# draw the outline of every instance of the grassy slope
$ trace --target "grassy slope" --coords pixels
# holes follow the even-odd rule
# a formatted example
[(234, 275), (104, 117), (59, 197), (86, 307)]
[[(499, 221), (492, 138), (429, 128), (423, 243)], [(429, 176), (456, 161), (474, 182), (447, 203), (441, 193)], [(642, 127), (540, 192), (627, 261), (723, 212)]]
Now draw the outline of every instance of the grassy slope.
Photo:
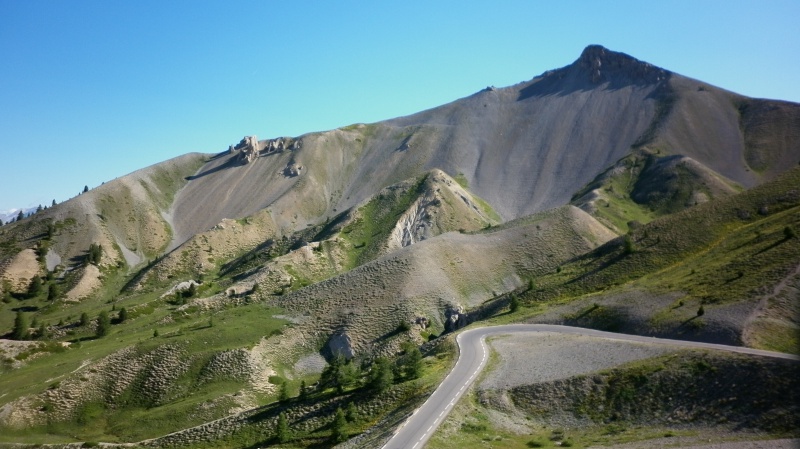
[(623, 233), (629, 231), (629, 223), (634, 222), (641, 224), (647, 223), (658, 217), (671, 214), (704, 202), (735, 193), (740, 190), (736, 184), (693, 160), (682, 156), (668, 156), (661, 154), (656, 150), (641, 149), (631, 153), (600, 174), (596, 179), (574, 195), (572, 203), (590, 213), (603, 223), (618, 232)]
[[(527, 293), (528, 301), (553, 300), (564, 301), (579, 297), (598, 302), (624, 291), (643, 291), (654, 297), (677, 294), (677, 299), (661, 308), (654, 301), (651, 319), (651, 331), (661, 328), (677, 328), (689, 318), (693, 318), (699, 304), (703, 304), (707, 310), (724, 309), (740, 304), (752, 312), (763, 298), (784, 284), (793, 285), (800, 252), (800, 238), (786, 238), (785, 228), (800, 229), (800, 169), (794, 169), (774, 181), (747, 191), (656, 220), (585, 255), (536, 280), (537, 289)], [(766, 329), (758, 330), (747, 337), (749, 343), (770, 349), (796, 351), (797, 324), (792, 313), (772, 313), (768, 328), (777, 338), (763, 339)], [(734, 320), (740, 340), (748, 324), (748, 312), (741, 312)], [(630, 252), (626, 252), (626, 238), (630, 240)]]

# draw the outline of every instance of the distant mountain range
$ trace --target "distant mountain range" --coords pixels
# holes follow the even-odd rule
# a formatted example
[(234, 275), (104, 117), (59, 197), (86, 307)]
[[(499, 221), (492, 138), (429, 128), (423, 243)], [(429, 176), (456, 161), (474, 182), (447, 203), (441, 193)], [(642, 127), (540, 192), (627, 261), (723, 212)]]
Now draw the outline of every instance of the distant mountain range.
[(36, 211), (37, 207), (32, 207), (25, 209), (12, 209), (5, 211), (0, 211), (0, 219), (3, 223), (7, 223), (11, 220), (17, 218), (20, 210), (22, 210), (24, 215), (26, 216)]

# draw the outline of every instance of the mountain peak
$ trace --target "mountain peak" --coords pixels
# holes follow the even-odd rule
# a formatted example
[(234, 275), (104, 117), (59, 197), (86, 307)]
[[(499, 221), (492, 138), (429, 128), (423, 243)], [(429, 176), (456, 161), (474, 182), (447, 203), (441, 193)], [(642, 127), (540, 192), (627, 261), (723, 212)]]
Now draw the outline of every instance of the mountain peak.
[(631, 82), (642, 82), (649, 83), (658, 82), (666, 78), (670, 72), (637, 59), (624, 53), (609, 50), (600, 45), (589, 45), (583, 51), (579, 59), (572, 65), (586, 74), (593, 83), (598, 84), (604, 82), (624, 80)]

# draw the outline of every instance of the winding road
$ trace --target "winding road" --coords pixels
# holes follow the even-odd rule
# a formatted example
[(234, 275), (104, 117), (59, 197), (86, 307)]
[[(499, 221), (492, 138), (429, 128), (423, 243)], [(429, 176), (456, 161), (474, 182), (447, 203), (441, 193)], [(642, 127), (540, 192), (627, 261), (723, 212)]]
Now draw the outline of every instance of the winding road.
[(460, 333), (457, 337), (460, 353), (457, 363), (452, 370), (427, 401), (410, 416), (398, 429), (390, 440), (384, 445), (382, 449), (421, 449), (436, 429), (441, 424), (464, 393), (474, 381), (487, 362), (488, 354), (485, 338), (492, 335), (537, 332), (549, 332), (579, 335), (634, 342), (664, 344), (676, 347), (710, 349), (794, 360), (800, 360), (798, 356), (742, 347), (678, 340), (664, 339), (634, 335), (621, 334), (567, 326), (539, 324), (516, 324), (471, 329)]

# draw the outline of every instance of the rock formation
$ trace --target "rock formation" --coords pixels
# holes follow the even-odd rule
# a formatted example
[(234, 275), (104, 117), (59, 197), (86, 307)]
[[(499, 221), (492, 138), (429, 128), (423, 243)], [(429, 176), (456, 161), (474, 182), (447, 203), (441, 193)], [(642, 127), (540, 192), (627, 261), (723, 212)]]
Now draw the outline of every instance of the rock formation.
[(285, 150), (294, 151), (300, 149), (301, 145), (300, 141), (289, 137), (284, 137), (262, 141), (258, 141), (256, 135), (251, 136), (245, 136), (238, 144), (229, 146), (228, 151), (232, 154), (239, 154), (239, 160), (246, 164), (249, 164), (259, 157), (262, 153), (266, 155), (283, 152)]

